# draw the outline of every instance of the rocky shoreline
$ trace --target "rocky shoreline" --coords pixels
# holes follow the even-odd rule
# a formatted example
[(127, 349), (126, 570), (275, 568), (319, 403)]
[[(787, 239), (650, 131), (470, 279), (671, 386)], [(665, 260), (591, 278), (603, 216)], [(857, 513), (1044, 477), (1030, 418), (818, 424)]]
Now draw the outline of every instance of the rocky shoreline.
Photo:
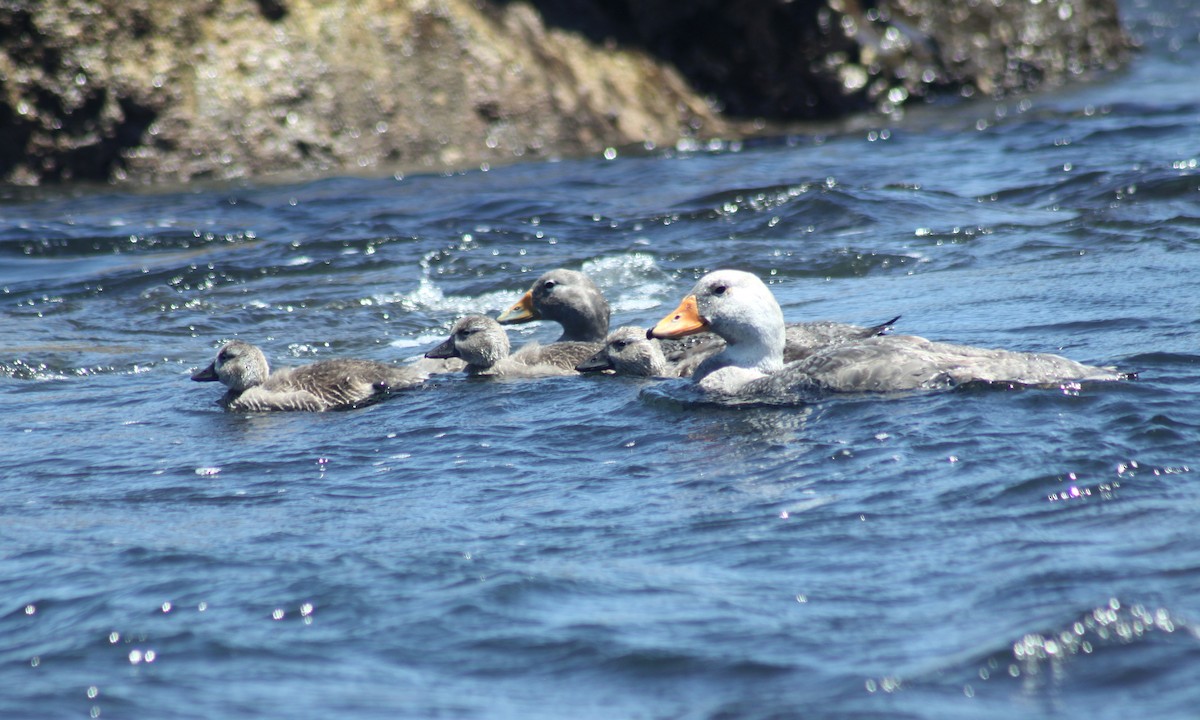
[(0, 182), (27, 185), (68, 181), (179, 181), (305, 174), (454, 169), (530, 157), (582, 154), (630, 144), (671, 145), (683, 138), (737, 137), (766, 126), (842, 117), (855, 112), (897, 113), (905, 104), (936, 95), (994, 97), (1038, 88), (1123, 64), (1131, 51), (1113, 0), (988, 0), (948, 3), (937, 0), (750, 0), (746, 2), (641, 0), (444, 0), (325, 2), (314, 0), (212, 0), (188, 4), (159, 0), (0, 1)]

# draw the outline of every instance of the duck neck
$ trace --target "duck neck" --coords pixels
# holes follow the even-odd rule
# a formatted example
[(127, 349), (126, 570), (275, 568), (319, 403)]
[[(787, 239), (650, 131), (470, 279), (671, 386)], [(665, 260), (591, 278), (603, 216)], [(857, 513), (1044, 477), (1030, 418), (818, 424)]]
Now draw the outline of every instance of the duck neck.
[(471, 375), (486, 375), (494, 373), (496, 367), (508, 357), (508, 347), (490, 347), (486, 352), (478, 353), (471, 353), (469, 357), (463, 358), (468, 361), (464, 371)]
[(560, 323), (563, 331), (557, 342), (575, 341), (582, 342), (603, 342), (608, 332), (609, 318), (607, 308), (584, 307), (586, 308), (559, 307), (554, 310), (552, 319)]
[(778, 371), (783, 367), (782, 343), (777, 349), (774, 343), (756, 342), (742, 342), (729, 345), (723, 354), (726, 360), (725, 365), (738, 367), (759, 372), (764, 375)]
[(774, 313), (763, 322), (761, 318), (754, 322), (738, 320), (727, 322), (722, 334), (728, 345), (723, 354), (723, 366), (734, 366), (767, 374), (775, 372), (782, 368), (785, 342), (785, 331), (781, 312), (776, 307)]

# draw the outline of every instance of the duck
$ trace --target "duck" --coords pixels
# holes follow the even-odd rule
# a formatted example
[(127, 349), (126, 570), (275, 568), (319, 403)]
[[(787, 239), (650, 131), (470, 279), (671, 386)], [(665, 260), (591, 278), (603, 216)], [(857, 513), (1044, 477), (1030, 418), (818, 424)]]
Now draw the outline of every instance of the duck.
[[(687, 356), (678, 361), (670, 362), (664, 354), (659, 340), (646, 337), (646, 332), (642, 327), (624, 326), (618, 328), (608, 335), (601, 349), (575, 367), (580, 373), (610, 371), (616, 374), (639, 377), (688, 377), (697, 363), (687, 361)], [(704, 355), (691, 355), (691, 360), (702, 360)]]
[(498, 321), (484, 315), (467, 315), (455, 323), (447, 340), (425, 353), (425, 357), (434, 359), (459, 358), (467, 362), (464, 371), (467, 375), (481, 376), (534, 377), (576, 374), (575, 367), (596, 352), (601, 347), (599, 343), (564, 341), (543, 345), (532, 343), (511, 354), (508, 335)]
[(971, 383), (1043, 386), (1086, 381), (1112, 381), (1130, 377), (1114, 368), (1086, 365), (1055, 354), (1019, 352), (938, 342), (911, 335), (876, 335), (826, 346), (795, 362), (784, 364), (785, 325), (779, 304), (761, 279), (749, 272), (725, 269), (703, 275), (679, 306), (646, 333), (649, 338), (673, 338), (706, 331), (715, 332), (728, 346), (719, 353), (705, 359), (692, 375), (692, 382), (705, 391), (727, 395), (801, 398), (830, 393), (883, 392), (946, 389)]
[(191, 375), (191, 380), (199, 382), (220, 382), (229, 389), (217, 403), (232, 412), (299, 411), (316, 412), (356, 408), (379, 400), (392, 392), (418, 384), (425, 379), (426, 373), (414, 368), (361, 359), (329, 359), (294, 368), (271, 371), (265, 355), (258, 346), (241, 340), (234, 340), (224, 344), (209, 365)]
[(564, 330), (556, 342), (586, 342), (603, 343), (608, 332), (610, 319), (610, 307), (600, 290), (588, 276), (580, 272), (561, 268), (548, 271), (539, 277), (521, 299), (498, 317), (497, 321), (502, 324), (517, 324), (543, 319), (559, 323)]

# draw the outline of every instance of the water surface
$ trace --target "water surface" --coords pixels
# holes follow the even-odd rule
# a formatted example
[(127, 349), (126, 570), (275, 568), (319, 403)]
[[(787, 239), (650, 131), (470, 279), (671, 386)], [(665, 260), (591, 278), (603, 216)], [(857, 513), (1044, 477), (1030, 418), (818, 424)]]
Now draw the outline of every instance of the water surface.
[[(133, 188), (6, 190), (0, 205), (0, 413), (0, 489), (0, 714), (9, 717), (646, 717), (1193, 717), (1200, 704), (1200, 487), (1196, 486), (1200, 236), (1200, 19), (1188, 3), (1126, 6), (1145, 49), (1130, 69), (1025, 99), (923, 108), (869, 129), (435, 175), (152, 191)], [(488, 382), (447, 375), (367, 409), (323, 414), (227, 415), (213, 404), (220, 391), (187, 380), (225, 338), (258, 342), (277, 366), (343, 355), (406, 363), (441, 341), (458, 315), (507, 308), (543, 270), (578, 268), (595, 278), (614, 306), (614, 324), (650, 325), (672, 309), (702, 272), (734, 266), (767, 276), (788, 318), (874, 323), (901, 314), (898, 330), (941, 340), (1067, 355), (1140, 373), (1136, 382), (1056, 389), (846, 397), (792, 407), (709, 407), (674, 401), (651, 381), (601, 376)], [(521, 326), (513, 342), (554, 339), (554, 327)]]

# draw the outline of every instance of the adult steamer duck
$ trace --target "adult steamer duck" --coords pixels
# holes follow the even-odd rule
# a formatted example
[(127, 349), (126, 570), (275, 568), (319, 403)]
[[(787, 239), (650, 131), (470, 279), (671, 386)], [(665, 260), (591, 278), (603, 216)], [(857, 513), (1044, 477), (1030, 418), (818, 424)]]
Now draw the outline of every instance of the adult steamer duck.
[(826, 347), (798, 361), (784, 365), (785, 325), (780, 307), (767, 286), (754, 274), (735, 270), (717, 270), (702, 277), (677, 309), (646, 333), (650, 338), (674, 338), (710, 330), (728, 343), (724, 351), (705, 360), (692, 375), (693, 382), (704, 391), (726, 396), (768, 400), (800, 400), (831, 393), (888, 392), (945, 389), (970, 383), (1045, 386), (1084, 381), (1113, 381), (1131, 377), (1110, 367), (1088, 366), (1058, 355), (983, 348), (931, 341), (917, 336), (895, 335), (874, 336)]

